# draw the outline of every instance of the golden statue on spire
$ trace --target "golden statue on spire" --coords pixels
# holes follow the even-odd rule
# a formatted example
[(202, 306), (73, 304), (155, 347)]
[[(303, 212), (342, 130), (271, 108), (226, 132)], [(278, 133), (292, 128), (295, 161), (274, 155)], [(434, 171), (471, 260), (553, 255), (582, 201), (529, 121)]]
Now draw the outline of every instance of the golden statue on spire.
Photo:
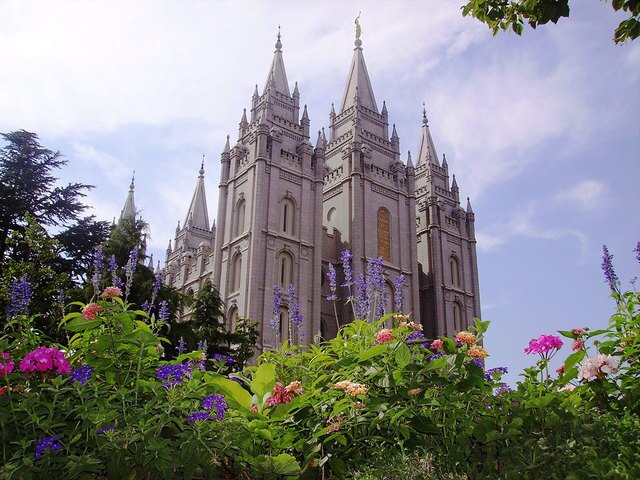
[(360, 39), (360, 38), (362, 31), (359, 20), (361, 14), (361, 10), (355, 20), (355, 31), (356, 39)]

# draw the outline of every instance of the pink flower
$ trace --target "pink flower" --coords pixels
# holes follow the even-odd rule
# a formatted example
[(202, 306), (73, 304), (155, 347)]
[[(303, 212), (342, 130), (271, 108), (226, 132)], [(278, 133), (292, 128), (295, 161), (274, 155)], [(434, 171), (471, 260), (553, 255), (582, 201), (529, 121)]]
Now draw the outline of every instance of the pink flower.
[(467, 344), (471, 345), (475, 344), (476, 340), (476, 336), (472, 333), (467, 331), (461, 331), (456, 335), (455, 340), (458, 344)]
[(529, 347), (524, 350), (526, 354), (537, 353), (543, 358), (547, 360), (553, 356), (563, 345), (563, 343), (560, 337), (551, 335), (541, 335), (536, 339), (532, 339), (529, 343)]
[(443, 348), (444, 344), (442, 340), (441, 339), (437, 339), (433, 341), (430, 348), (433, 350), (438, 350)]
[(594, 357), (587, 358), (582, 366), (578, 379), (589, 380), (595, 377), (600, 378), (604, 378), (605, 375), (611, 373), (615, 373), (618, 369), (617, 361), (611, 356), (602, 354), (599, 354)]
[(122, 292), (120, 288), (114, 286), (110, 286), (105, 288), (101, 295), (102, 299), (108, 299), (114, 297), (120, 297), (122, 296)]
[(392, 331), (389, 329), (384, 329), (377, 332), (376, 337), (376, 343), (386, 343), (394, 340), (394, 336)]
[(64, 355), (61, 351), (53, 347), (46, 347), (42, 346), (27, 354), (20, 364), (20, 370), (23, 372), (42, 372), (55, 371), (57, 375), (64, 373), (70, 373), (71, 367)]
[(570, 391), (571, 391), (575, 390), (576, 386), (572, 384), (568, 384), (558, 389), (559, 392)]
[[(14, 367), (14, 361), (9, 358), (11, 358), (10, 353), (5, 352), (0, 355), (0, 375), (5, 376), (3, 375), (8, 375), (13, 371)], [(5, 360), (9, 359), (8, 361)]]
[(563, 364), (562, 366), (555, 370), (558, 375), (563, 375), (565, 371), (565, 365)]
[(572, 345), (572, 350), (575, 351), (579, 350), (583, 348), (583, 341), (580, 339), (575, 339)]
[(571, 330), (571, 333), (575, 335), (583, 335), (587, 333), (587, 330), (582, 328), (575, 328)]
[(304, 389), (302, 388), (301, 383), (300, 381), (293, 381), (285, 387), (285, 391), (294, 395), (300, 395), (304, 393)]
[(250, 407), (250, 411), (253, 413), (258, 413), (258, 406), (254, 404)]
[(96, 314), (100, 312), (102, 309), (99, 304), (94, 303), (90, 303), (85, 306), (82, 311), (82, 317), (87, 320), (92, 320), (94, 319)]

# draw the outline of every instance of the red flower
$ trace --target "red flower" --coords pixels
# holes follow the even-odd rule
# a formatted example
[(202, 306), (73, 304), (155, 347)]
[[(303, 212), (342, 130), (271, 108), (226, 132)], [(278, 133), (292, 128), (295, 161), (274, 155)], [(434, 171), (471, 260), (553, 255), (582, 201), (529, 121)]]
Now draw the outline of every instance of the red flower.
[(87, 320), (92, 320), (94, 319), (96, 314), (100, 312), (102, 309), (98, 304), (94, 303), (90, 303), (83, 308), (82, 313), (82, 317)]

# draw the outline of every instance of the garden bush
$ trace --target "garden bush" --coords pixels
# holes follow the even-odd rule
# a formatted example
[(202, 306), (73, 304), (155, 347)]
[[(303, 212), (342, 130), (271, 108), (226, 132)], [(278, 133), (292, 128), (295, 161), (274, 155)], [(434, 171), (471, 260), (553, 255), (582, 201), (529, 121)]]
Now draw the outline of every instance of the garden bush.
[[(452, 478), (558, 478), (640, 478), (640, 387), (639, 370), (640, 296), (636, 291), (622, 292), (616, 279), (610, 283), (617, 308), (606, 329), (595, 331), (579, 328), (533, 339), (525, 350), (538, 358), (513, 390), (500, 380), (507, 368), (485, 369), (484, 358), (489, 354), (481, 344), (490, 322), (477, 319), (472, 327), (449, 338), (427, 339), (409, 317), (396, 312), (377, 316), (375, 282), (370, 282), (368, 309), (359, 309), (361, 319), (342, 326), (335, 338), (306, 346), (283, 343), (275, 350), (262, 352), (253, 365), (240, 370), (230, 357), (221, 354), (207, 359), (206, 350), (180, 351), (175, 360), (166, 360), (165, 349), (174, 348), (160, 334), (160, 321), (124, 301), (119, 287), (107, 287), (88, 304), (73, 302), (59, 324), (68, 337), (66, 344), (53, 344), (33, 328), (32, 318), (24, 314), (28, 298), (27, 279), (18, 279), (9, 287), (13, 301), (0, 346), (0, 435), (2, 439), (0, 478), (212, 478), (216, 479), (335, 478)], [(549, 373), (549, 360), (564, 345), (561, 337), (572, 342), (572, 351), (557, 374)], [(376, 275), (375, 259), (370, 264), (369, 277)]]

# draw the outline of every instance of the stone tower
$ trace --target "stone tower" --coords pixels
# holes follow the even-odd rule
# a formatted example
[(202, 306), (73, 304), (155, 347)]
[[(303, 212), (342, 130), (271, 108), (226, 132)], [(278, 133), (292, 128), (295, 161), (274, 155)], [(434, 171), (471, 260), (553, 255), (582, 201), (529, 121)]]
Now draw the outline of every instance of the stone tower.
[(480, 308), (475, 230), (475, 217), (468, 198), (466, 210), (461, 207), (458, 187), (454, 174), (450, 183), (448, 163), (444, 154), (440, 163), (433, 143), (425, 110), (423, 110), (421, 138), (416, 168), (417, 228), (417, 244), (420, 273), (421, 316), (425, 319), (426, 334), (432, 337), (439, 335), (451, 335), (468, 327), (474, 317), (480, 317)]
[[(378, 108), (364, 59), (361, 40), (356, 38), (353, 56), (342, 101), (337, 114), (333, 106), (330, 113), (329, 140), (326, 149), (327, 172), (324, 178), (323, 203), (323, 218), (330, 241), (326, 242), (324, 262), (338, 263), (341, 250), (349, 249), (353, 256), (352, 264), (355, 274), (363, 273), (368, 259), (379, 257), (383, 259), (389, 302), (386, 312), (391, 312), (393, 303), (393, 280), (402, 273), (406, 278), (403, 289), (404, 311), (411, 312), (415, 322), (420, 320), (418, 269), (418, 260), (416, 246), (414, 169), (410, 161), (405, 165), (400, 157), (399, 139), (394, 125), (390, 138), (387, 106), (384, 102), (381, 111)], [(341, 313), (343, 323), (351, 319), (350, 308), (344, 307)], [(326, 315), (333, 315), (333, 308), (324, 308), (326, 327), (336, 324), (328, 320)]]
[[(300, 93), (296, 84), (293, 93), (290, 92), (283, 60), (281, 39), (278, 33), (273, 60), (262, 93), (256, 88), (253, 95), (249, 120), (245, 111), (240, 122), (237, 143), (232, 147), (228, 140), (221, 158), (221, 177), (219, 187), (218, 220), (215, 253), (214, 281), (227, 307), (227, 315), (233, 325), (237, 316), (260, 320), (261, 348), (271, 348), (291, 336), (295, 343), (308, 343), (319, 328), (321, 295), (320, 289), (322, 249), (322, 191), (324, 160), (322, 144), (314, 149), (309, 140), (309, 118), (306, 107), (300, 108)], [(283, 304), (297, 300), (305, 322), (300, 330), (288, 331), (285, 307), (275, 315), (283, 327), (269, 326), (273, 316), (273, 285), (285, 291), (290, 283), (296, 288), (296, 300), (284, 293)]]

